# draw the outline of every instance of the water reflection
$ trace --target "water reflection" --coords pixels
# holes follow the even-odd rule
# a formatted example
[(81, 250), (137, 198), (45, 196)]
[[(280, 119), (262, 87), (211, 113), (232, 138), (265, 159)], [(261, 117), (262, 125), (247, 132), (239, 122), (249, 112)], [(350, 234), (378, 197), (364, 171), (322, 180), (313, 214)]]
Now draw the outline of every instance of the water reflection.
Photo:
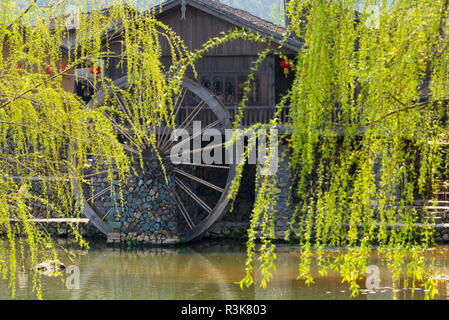
[[(68, 289), (63, 278), (42, 277), (43, 294), (45, 299), (165, 299), (169, 300), (184, 299), (309, 299), (348, 299), (350, 294), (347, 284), (342, 284), (338, 274), (330, 272), (327, 277), (319, 277), (317, 267), (312, 271), (316, 279), (315, 284), (309, 287), (301, 281), (296, 280), (297, 274), (298, 255), (296, 246), (280, 246), (275, 277), (266, 290), (256, 286), (243, 290), (235, 283), (244, 276), (245, 247), (239, 244), (220, 243), (218, 244), (206, 244), (185, 248), (134, 250), (122, 250), (97, 246), (88, 251), (75, 251), (75, 264), (79, 271), (79, 289)], [(358, 299), (393, 299), (393, 292), (390, 274), (382, 265), (378, 258), (373, 257), (370, 263), (380, 267), (380, 289), (366, 289), (365, 280), (360, 282), (361, 291)], [(17, 270), (17, 299), (34, 299), (32, 276), (28, 271)], [(436, 267), (440, 275), (449, 275), (449, 255), (447, 247), (441, 247), (437, 251), (445, 253), (438, 256)], [(9, 299), (8, 282), (0, 279), (0, 299)], [(446, 299), (449, 294), (449, 281), (445, 280), (440, 286), (440, 299)], [(403, 299), (412, 299), (411, 290), (406, 288), (398, 291), (398, 298)], [(424, 294), (423, 290), (417, 290), (414, 299), (422, 299)], [(67, 266), (71, 263), (62, 259)], [(403, 282), (397, 287), (404, 288)]]

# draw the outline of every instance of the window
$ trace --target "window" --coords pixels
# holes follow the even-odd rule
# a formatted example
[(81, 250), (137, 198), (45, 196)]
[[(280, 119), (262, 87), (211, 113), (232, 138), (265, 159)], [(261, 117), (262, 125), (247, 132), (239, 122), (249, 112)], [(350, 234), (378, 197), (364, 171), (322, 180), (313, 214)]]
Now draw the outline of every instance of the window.
[(221, 77), (214, 77), (213, 84), (213, 92), (219, 101), (224, 102), (224, 90), (223, 81)]
[[(202, 86), (212, 91), (213, 94), (222, 102), (227, 105), (234, 105), (240, 103), (243, 99), (248, 78), (248, 75), (228, 75), (223, 77), (214, 75), (205, 75), (201, 77), (201, 82)], [(260, 84), (259, 79), (256, 75), (250, 85), (251, 90), (248, 95), (247, 104), (252, 105), (260, 104), (261, 95), (260, 94)]]
[[(255, 105), (259, 103), (260, 103), (260, 94), (259, 89), (260, 85), (259, 82), (259, 78), (256, 76), (254, 76), (254, 80), (252, 80), (249, 86), (250, 87), (250, 91), (247, 96), (247, 104), (251, 105)], [(245, 93), (245, 88), (247, 85), (248, 77), (246, 76), (239, 76), (237, 82), (238, 80), (238, 102), (241, 102), (243, 100)]]
[(202, 86), (208, 89), (212, 88), (211, 87), (210, 80), (208, 77), (203, 77), (201, 81)]
[(238, 102), (242, 101), (244, 97), (246, 84), (248, 77), (246, 76), (239, 76), (237, 81), (238, 85)]
[(236, 81), (234, 77), (226, 77), (225, 88), (225, 103), (235, 103), (236, 99)]

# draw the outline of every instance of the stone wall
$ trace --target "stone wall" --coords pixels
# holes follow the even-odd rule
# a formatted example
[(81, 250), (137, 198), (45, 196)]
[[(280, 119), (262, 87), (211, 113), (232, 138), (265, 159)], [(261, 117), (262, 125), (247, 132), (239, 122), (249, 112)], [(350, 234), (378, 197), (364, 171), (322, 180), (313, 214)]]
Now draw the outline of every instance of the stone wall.
[[(210, 238), (229, 238), (233, 239), (240, 238), (246, 238), (247, 232), (256, 195), (255, 190), (255, 174), (256, 166), (247, 166), (244, 171), (240, 189), (235, 204), (235, 213), (230, 213), (224, 216), (222, 220), (216, 223), (206, 236)], [(275, 177), (277, 186), (276, 191), (276, 201), (274, 214), (275, 222), (275, 234), (277, 239), (284, 239), (286, 230), (288, 230), (290, 221), (294, 211), (294, 207), (288, 204), (291, 185), (292, 183), (292, 174), (288, 164), (289, 154), (286, 146), (280, 146), (279, 151), (280, 155), (285, 153), (285, 157), (281, 159), (278, 170)], [(252, 198), (248, 199), (248, 194)]]
[(445, 211), (441, 212), (439, 212), (435, 214), (435, 224), (437, 225), (435, 229), (435, 239), (437, 243), (449, 243), (449, 212)]
[[(67, 222), (57, 222), (43, 223), (39, 222), (34, 225), (40, 230), (46, 234), (49, 234), (54, 237), (74, 237), (75, 235), (73, 228), (71, 228)], [(85, 237), (90, 237), (93, 235), (88, 232), (88, 227), (87, 223), (72, 223), (73, 227), (82, 235)], [(23, 224), (20, 222), (13, 221), (12, 226), (16, 231), (15, 233), (19, 235), (24, 236), (25, 235), (22, 228), (16, 224)], [(6, 235), (6, 230), (0, 229), (0, 235)], [(21, 230), (21, 233), (17, 232), (17, 230)]]
[[(133, 166), (137, 174), (132, 176), (127, 184), (122, 187), (122, 198), (119, 192), (119, 187), (115, 184), (115, 199), (109, 192), (95, 200), (93, 204), (95, 211), (101, 215), (107, 215), (106, 219), (114, 231), (120, 233), (122, 239), (132, 239), (141, 242), (148, 242), (158, 240), (175, 239), (177, 233), (178, 215), (178, 209), (175, 203), (173, 193), (174, 184), (173, 167), (169, 161), (163, 162), (166, 172), (165, 176), (158, 158), (153, 155), (150, 150), (144, 153), (143, 169), (138, 161)], [(106, 177), (93, 177), (92, 182), (93, 194), (97, 193), (110, 185)]]
[[(293, 175), (289, 167), (289, 152), (286, 146), (280, 146), (279, 150), (279, 154), (285, 153), (285, 157), (281, 161), (276, 176), (277, 190), (276, 188), (277, 199), (274, 212), (275, 234), (277, 240), (284, 240), (286, 232), (289, 228), (290, 221), (295, 209), (293, 200), (289, 202), (290, 194), (293, 181)], [(209, 238), (228, 239), (245, 239), (249, 225), (250, 212), (245, 214), (245, 220), (243, 221), (229, 215), (233, 219), (227, 219), (226, 216), (220, 221), (216, 223), (207, 235)], [(437, 212), (437, 217), (435, 229), (435, 241), (438, 243), (449, 243), (449, 212)], [(247, 171), (242, 181), (254, 180), (254, 171), (250, 177)], [(249, 191), (246, 187), (240, 192), (244, 194)], [(293, 225), (294, 230), (299, 227), (298, 222)], [(252, 200), (251, 205), (251, 210), (254, 203)], [(254, 190), (251, 194), (255, 196)]]
[(275, 225), (275, 234), (277, 239), (284, 239), (286, 231), (289, 229), (291, 219), (294, 212), (294, 205), (289, 203), (293, 178), (292, 172), (289, 167), (289, 158), (290, 154), (286, 146), (279, 146), (279, 155), (283, 155), (280, 161), (278, 170), (276, 174), (276, 182), (277, 186), (276, 193), (277, 199), (274, 211)]
[[(118, 185), (114, 180), (115, 198), (108, 192), (92, 202), (93, 206), (99, 214), (115, 231), (121, 233), (121, 239), (131, 239), (141, 242), (161, 242), (167, 240), (176, 240), (177, 231), (182, 229), (183, 220), (173, 199), (174, 178), (173, 169), (170, 162), (164, 163), (167, 173), (168, 185), (166, 181), (158, 159), (149, 152), (145, 154), (144, 169), (137, 162), (134, 167), (137, 171), (137, 176), (133, 176), (127, 185), (123, 186), (123, 200), (120, 196)], [(238, 196), (234, 204), (234, 210), (225, 214), (221, 220), (216, 223), (204, 237), (211, 239), (245, 239), (248, 229), (255, 198), (255, 166), (247, 165), (244, 171)], [(289, 227), (290, 221), (294, 211), (294, 205), (288, 204), (291, 187), (294, 179), (288, 163), (289, 153), (285, 146), (280, 146), (279, 154), (285, 153), (285, 157), (282, 158), (276, 176), (277, 189), (276, 190), (277, 200), (274, 213), (275, 233), (277, 239), (282, 240)], [(449, 224), (449, 212), (440, 212), (438, 216), (435, 238), (438, 243), (449, 243), (449, 228), (443, 224)], [(91, 179), (91, 189), (85, 191), (86, 198), (99, 192), (111, 185), (105, 176), (96, 176)], [(57, 236), (71, 236), (68, 226), (54, 223), (46, 226), (47, 231)], [(83, 235), (93, 237), (100, 235), (96, 228), (82, 224), (80, 228)], [(37, 217), (45, 217), (45, 212), (38, 212)], [(208, 175), (212, 183), (215, 183), (213, 175)], [(106, 169), (108, 163), (104, 163), (102, 168)], [(293, 227), (298, 228), (297, 224)]]

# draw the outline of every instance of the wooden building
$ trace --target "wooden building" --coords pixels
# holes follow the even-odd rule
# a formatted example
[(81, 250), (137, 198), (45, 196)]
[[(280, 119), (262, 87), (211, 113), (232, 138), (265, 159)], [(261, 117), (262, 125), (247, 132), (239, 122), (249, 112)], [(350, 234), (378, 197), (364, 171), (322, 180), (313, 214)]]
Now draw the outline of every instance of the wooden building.
[[(192, 51), (200, 48), (210, 39), (230, 30), (241, 29), (257, 33), (268, 40), (264, 44), (243, 40), (234, 40), (206, 53), (195, 65), (198, 77), (194, 77), (193, 70), (188, 70), (182, 84), (182, 97), (175, 113), (178, 128), (192, 130), (196, 119), (203, 126), (220, 130), (233, 128), (232, 120), (243, 97), (248, 78), (252, 71), (253, 63), (259, 59), (259, 54), (269, 48), (279, 50), (290, 59), (294, 59), (302, 44), (295, 39), (285, 39), (285, 29), (246, 12), (211, 0), (169, 0), (156, 9), (156, 18), (168, 26), (182, 38), (187, 48)], [(107, 214), (114, 210), (108, 191), (109, 184), (98, 178), (92, 183), (94, 196), (84, 200), (84, 213), (97, 228), (111, 240), (119, 238), (124, 234), (130, 234), (135, 226), (141, 236), (164, 237), (176, 241), (181, 238), (189, 242), (202, 236), (226, 214), (230, 201), (228, 197), (236, 172), (236, 161), (206, 163), (200, 154), (207, 148), (204, 139), (202, 144), (193, 147), (188, 159), (177, 162), (172, 159), (168, 175), (173, 179), (167, 190), (159, 183), (163, 178), (146, 179), (145, 174), (155, 174), (160, 171), (150, 166), (140, 178), (140, 186), (146, 181), (153, 181), (148, 184), (156, 194), (172, 194), (165, 197), (164, 206), (174, 209), (170, 210), (153, 207), (160, 203), (160, 199), (152, 201), (141, 195), (147, 191), (136, 192), (133, 187), (127, 189), (127, 206), (133, 206), (121, 212), (121, 217)], [(272, 50), (255, 73), (241, 126), (247, 126), (257, 123), (267, 123), (272, 119), (281, 95), (289, 88), (294, 77), (293, 72), (286, 74), (280, 57)], [(72, 79), (74, 89), (93, 109), (104, 103), (105, 92), (100, 92), (89, 102), (95, 91), (89, 85), (89, 71), (88, 67), (76, 70), (77, 79)], [(113, 58), (108, 61), (100, 62), (103, 77), (113, 80), (118, 88), (130, 88), (125, 66), (120, 64), (121, 58)], [(162, 123), (157, 129), (158, 151), (165, 157), (171, 154), (170, 130)], [(117, 28), (103, 36), (108, 49), (117, 55), (121, 53), (121, 35)], [(172, 227), (157, 224), (154, 230), (141, 217), (164, 218), (171, 223)], [(172, 61), (170, 47), (162, 41), (161, 60), (167, 68)], [(124, 109), (134, 107), (126, 104), (115, 92), (118, 104)], [(70, 42), (66, 40), (66, 45), (62, 48), (66, 55), (74, 49)], [(214, 156), (224, 153), (224, 144), (220, 143), (214, 152)], [(281, 114), (281, 121), (288, 121), (288, 105)], [(151, 148), (145, 151), (146, 159), (153, 157)], [(140, 210), (137, 222), (134, 210)], [(143, 203), (153, 208), (140, 208)], [(127, 139), (130, 135), (122, 134)]]
[[(196, 81), (212, 92), (223, 105), (233, 114), (242, 99), (245, 84), (251, 71), (252, 63), (257, 60), (258, 54), (269, 47), (278, 48), (282, 41), (282, 53), (293, 60), (301, 45), (299, 41), (291, 38), (284, 41), (285, 29), (271, 22), (264, 20), (245, 11), (228, 6), (216, 1), (206, 0), (170, 0), (155, 9), (157, 18), (177, 33), (183, 40), (189, 50), (199, 49), (210, 39), (230, 30), (243, 29), (258, 33), (271, 41), (267, 44), (257, 43), (245, 40), (234, 40), (208, 52), (196, 64), (198, 78), (194, 79), (193, 71), (187, 72), (187, 77)], [(293, 79), (293, 74), (286, 76), (281, 65), (282, 59), (272, 52), (260, 65), (255, 75), (255, 79), (251, 85), (252, 90), (249, 95), (248, 106), (243, 125), (248, 125), (258, 122), (265, 123), (272, 117), (275, 105), (280, 101), (280, 97), (289, 87)], [(120, 59), (112, 59), (106, 64), (108, 68), (104, 72), (104, 76), (115, 80), (125, 75), (124, 68), (120, 69), (116, 67)], [(162, 41), (162, 62), (168, 66), (171, 61), (171, 54), (168, 44)], [(75, 86), (79, 95), (84, 96), (92, 94), (92, 90), (81, 83)], [(120, 54), (120, 46), (116, 44), (110, 48)], [(67, 53), (71, 48), (68, 41), (63, 50)], [(116, 37), (121, 38), (119, 33)], [(288, 114), (286, 110), (284, 117)]]

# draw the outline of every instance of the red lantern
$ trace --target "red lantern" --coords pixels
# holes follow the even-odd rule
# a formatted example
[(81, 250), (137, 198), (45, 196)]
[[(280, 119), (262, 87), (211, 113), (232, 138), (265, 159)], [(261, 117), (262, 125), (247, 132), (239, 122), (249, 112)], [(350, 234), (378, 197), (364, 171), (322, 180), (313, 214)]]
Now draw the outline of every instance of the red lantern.
[(16, 65), (16, 66), (17, 71), (20, 75), (22, 71), (22, 66), (20, 63)]
[(282, 60), (280, 64), (281, 68), (283, 68), (286, 79), (289, 73), (289, 71), (292, 67), (291, 62), (289, 60), (283, 59), (285, 60)]
[(93, 76), (94, 74), (94, 78), (96, 78), (98, 74), (101, 74), (102, 70), (100, 66), (94, 66), (96, 65), (89, 67), (89, 71)]
[(50, 66), (47, 66), (46, 68), (46, 72), (49, 76), (50, 75), (52, 74), (52, 70)]
[(64, 72), (66, 70), (67, 66), (66, 64), (62, 63), (61, 66), (61, 71)]

